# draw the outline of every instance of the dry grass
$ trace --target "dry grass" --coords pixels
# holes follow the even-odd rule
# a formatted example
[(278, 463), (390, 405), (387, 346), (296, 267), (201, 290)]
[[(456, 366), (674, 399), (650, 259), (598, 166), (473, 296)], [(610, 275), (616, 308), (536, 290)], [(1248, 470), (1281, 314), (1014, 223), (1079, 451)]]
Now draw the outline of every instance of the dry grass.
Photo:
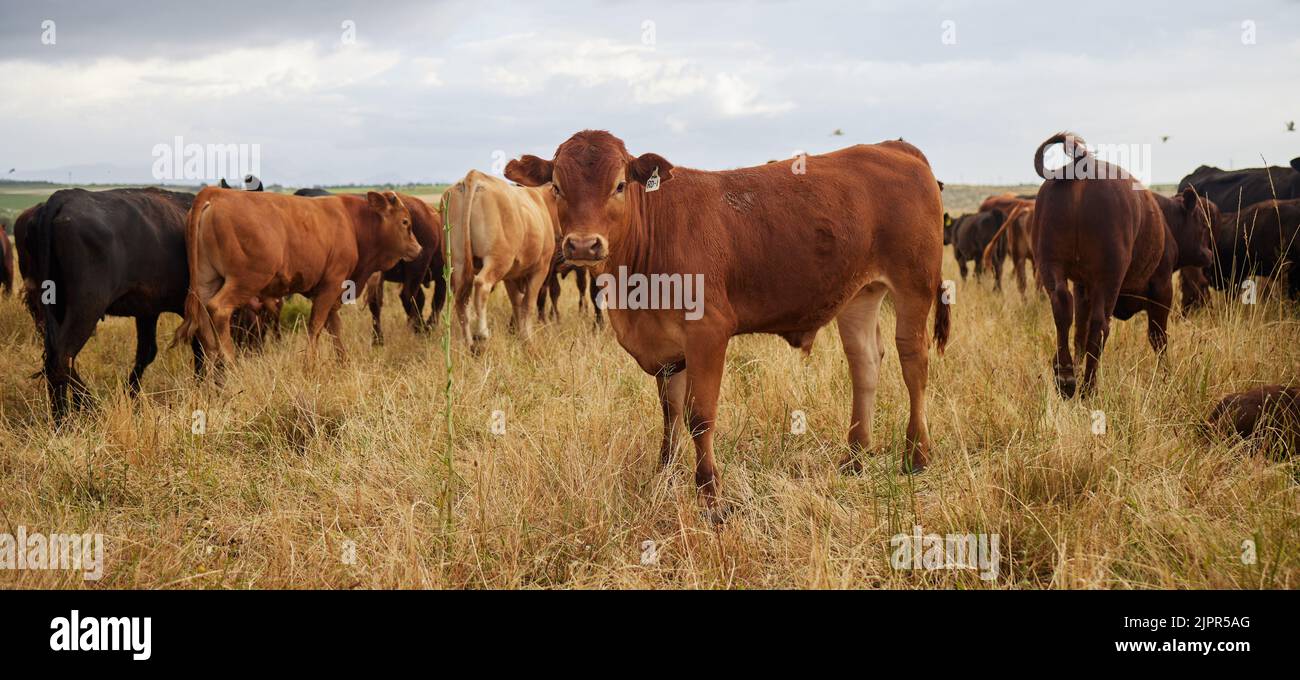
[[(41, 353), (31, 322), (13, 297), (0, 301), (0, 521), (5, 531), (102, 532), (107, 536), (104, 578), (83, 582), (79, 572), (0, 571), (0, 586), (162, 588), (367, 587), (780, 588), (1294, 588), (1300, 584), (1300, 495), (1295, 464), (1276, 461), (1242, 442), (1210, 440), (1196, 427), (1220, 394), (1300, 375), (1298, 310), (1273, 299), (1251, 307), (1217, 298), (1211, 310), (1174, 323), (1163, 367), (1145, 344), (1145, 318), (1117, 323), (1106, 351), (1100, 395), (1087, 402), (1059, 400), (1050, 381), (1049, 356), (1054, 337), (1046, 301), (992, 293), (987, 283), (959, 288), (950, 351), (931, 362), (929, 410), (936, 459), (926, 474), (908, 478), (897, 473), (907, 403), (892, 344), (883, 367), (875, 434), (879, 454), (859, 478), (835, 473), (848, 423), (849, 380), (836, 333), (826, 328), (808, 360), (773, 336), (733, 340), (724, 384), (718, 449), (725, 489), (739, 510), (717, 533), (699, 516), (691, 481), (689, 444), (669, 473), (658, 470), (659, 413), (652, 383), (613, 340), (576, 314), (576, 293), (566, 284), (562, 322), (542, 327), (529, 346), (505, 333), (506, 302), (494, 295), (491, 347), (477, 358), (455, 345), (454, 478), (449, 481), (443, 461), (443, 363), (439, 342), (406, 331), (395, 298), (386, 306), (388, 345), (371, 349), (365, 309), (344, 311), (349, 363), (303, 367), (303, 334), (238, 363), (223, 388), (193, 383), (185, 351), (164, 352), (145, 377), (146, 397), (132, 403), (119, 388), (129, 368), (134, 339), (128, 320), (109, 319), (79, 358), (100, 405), (52, 434), (42, 382), (31, 378)], [(910, 572), (891, 569), (889, 537), (916, 524), (929, 531), (998, 533), (1003, 553), (999, 578), (988, 584), (969, 571)], [(808, 433), (788, 434), (792, 409), (807, 411)], [(190, 435), (191, 411), (208, 412), (208, 434)], [(641, 565), (641, 542), (657, 541), (659, 564)], [(1107, 414), (1107, 435), (1090, 433), (1094, 408)], [(488, 432), (492, 410), (506, 413), (506, 434)], [(1256, 541), (1258, 563), (1241, 563), (1243, 540)], [(355, 564), (341, 560), (348, 540), (356, 542)], [(892, 337), (893, 312), (885, 305), (885, 337)], [(444, 492), (451, 483), (451, 514), (443, 514)], [(160, 334), (165, 341), (178, 320), (169, 318)], [(949, 254), (944, 271), (958, 278)]]

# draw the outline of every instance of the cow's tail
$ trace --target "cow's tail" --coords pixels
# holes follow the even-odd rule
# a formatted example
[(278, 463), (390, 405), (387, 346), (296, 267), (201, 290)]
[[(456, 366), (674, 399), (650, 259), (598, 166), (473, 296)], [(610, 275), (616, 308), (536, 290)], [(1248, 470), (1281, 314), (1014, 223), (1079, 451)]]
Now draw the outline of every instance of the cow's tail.
[(934, 338), (938, 352), (941, 356), (946, 348), (949, 338), (951, 322), (949, 305), (945, 298), (945, 286), (941, 280), (936, 292), (936, 304), (934, 328)]
[(50, 362), (56, 359), (50, 354), (56, 344), (59, 333), (64, 301), (69, 292), (65, 290), (58, 265), (54, 262), (53, 243), (53, 232), (54, 222), (64, 204), (62, 197), (53, 196), (38, 213), (29, 226), (28, 239), (35, 245), (32, 252), (35, 265), (34, 279), (39, 287), (38, 298), (43, 297), (47, 286), (52, 285), (52, 299), (47, 303), (42, 299), (40, 305), (47, 370), (51, 368)]
[(985, 266), (989, 266), (992, 264), (997, 244), (999, 240), (1008, 229), (1014, 219), (1024, 210), (1023, 206), (1018, 205), (1012, 209), (1010, 213), (1005, 217), (1001, 226), (991, 239), (989, 243), (984, 250), (981, 256)]
[(6, 293), (12, 291), (14, 280), (14, 249), (11, 245), (6, 225), (0, 223), (0, 238), (4, 239), (0, 246), (0, 257), (4, 258), (0, 265), (0, 285), (2, 285)]
[(473, 251), (471, 223), (472, 207), (475, 197), (477, 185), (472, 174), (466, 177), (464, 190), (465, 204), (461, 226), (463, 234), (463, 273), (459, 280), (464, 289), (466, 296), (472, 289), (472, 284), (475, 274), (473, 263)]
[(175, 331), (170, 347), (190, 342), (198, 332), (198, 325), (207, 313), (197, 289), (199, 279), (198, 238), (202, 220), (211, 206), (211, 200), (206, 198), (201, 205), (195, 202), (187, 216), (186, 233), (186, 247), (189, 275), (189, 286), (184, 305), (184, 319)]
[(1086, 157), (1088, 153), (1083, 139), (1071, 132), (1060, 132), (1050, 137), (1039, 145), (1034, 156), (1034, 169), (1039, 176), (1044, 179), (1049, 179), (1043, 164), (1043, 156), (1046, 148), (1058, 143), (1062, 144), (1066, 154), (1073, 162)]

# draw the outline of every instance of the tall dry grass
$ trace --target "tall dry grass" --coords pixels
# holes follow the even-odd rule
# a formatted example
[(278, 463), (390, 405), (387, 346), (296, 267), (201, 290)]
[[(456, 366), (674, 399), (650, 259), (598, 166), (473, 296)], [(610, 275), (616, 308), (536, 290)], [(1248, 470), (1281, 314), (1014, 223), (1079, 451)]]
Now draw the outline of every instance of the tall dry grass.
[[(653, 385), (606, 331), (597, 332), (576, 311), (576, 294), (566, 282), (561, 323), (543, 326), (527, 345), (506, 333), (507, 301), (494, 294), (491, 346), (476, 358), (455, 342), (454, 478), (444, 468), (443, 359), (437, 337), (415, 337), (403, 326), (396, 300), (385, 306), (388, 345), (372, 349), (366, 310), (350, 306), (344, 313), (349, 360), (305, 367), (303, 334), (237, 362), (223, 387), (194, 383), (185, 351), (164, 352), (146, 375), (143, 398), (132, 402), (121, 391), (134, 346), (129, 320), (108, 319), (79, 359), (100, 405), (53, 432), (41, 381), (30, 376), (40, 363), (40, 342), (15, 298), (0, 303), (0, 531), (103, 532), (107, 541), (103, 580), (83, 581), (79, 572), (0, 571), (0, 585), (9, 587), (254, 588), (461, 587), (686, 588), (1290, 588), (1300, 585), (1300, 504), (1296, 463), (1279, 462), (1247, 443), (1209, 438), (1197, 427), (1220, 394), (1300, 375), (1298, 310), (1272, 297), (1250, 307), (1217, 295), (1210, 309), (1172, 323), (1167, 357), (1159, 364), (1146, 342), (1144, 317), (1114, 324), (1095, 399), (1063, 401), (1055, 394), (1048, 361), (1055, 334), (1044, 298), (992, 293), (987, 280), (959, 286), (949, 352), (931, 360), (929, 417), (935, 452), (932, 468), (915, 478), (898, 474), (907, 403), (893, 345), (887, 342), (874, 435), (878, 452), (860, 477), (835, 472), (846, 430), (851, 387), (836, 332), (825, 328), (808, 359), (773, 336), (734, 339), (724, 380), (717, 445), (724, 489), (738, 510), (718, 532), (700, 517), (693, 493), (689, 442), (667, 473), (658, 469), (659, 413)], [(896, 571), (890, 567), (890, 537), (920, 524), (927, 533), (997, 533), (1003, 550), (997, 581), (982, 581), (971, 571)], [(807, 412), (808, 432), (790, 435), (790, 413)], [(207, 413), (207, 434), (191, 435), (193, 410)], [(642, 543), (655, 540), (659, 563), (642, 565)], [(506, 414), (504, 435), (488, 430), (494, 409)], [(1107, 434), (1092, 434), (1094, 409), (1106, 414)], [(1256, 542), (1255, 564), (1241, 561), (1245, 540)], [(885, 304), (884, 337), (892, 337), (893, 311)], [(178, 320), (170, 317), (159, 334), (165, 340)], [(450, 483), (451, 516), (440, 511)], [(355, 563), (344, 561), (350, 540), (355, 544)], [(945, 275), (958, 279), (949, 253)]]

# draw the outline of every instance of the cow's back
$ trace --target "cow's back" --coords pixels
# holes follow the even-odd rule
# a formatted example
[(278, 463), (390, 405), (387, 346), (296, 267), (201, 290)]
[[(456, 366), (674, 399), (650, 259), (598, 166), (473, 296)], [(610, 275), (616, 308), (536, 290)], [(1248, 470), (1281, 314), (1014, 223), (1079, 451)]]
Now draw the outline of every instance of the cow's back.
[(207, 187), (195, 200), (199, 271), (206, 278), (246, 277), (250, 280), (271, 278), (258, 292), (263, 295), (278, 296), (312, 292), (320, 282), (340, 272), (346, 277), (357, 263), (357, 241), (349, 203), (364, 199), (339, 195), (308, 198), (265, 192), (239, 192)]
[[(184, 226), (186, 213), (194, 198), (191, 194), (154, 189), (119, 189), (96, 192), (73, 189), (54, 192), (43, 207), (37, 229), (50, 228), (50, 256), (54, 261), (45, 265), (54, 268), (70, 289), (65, 297), (87, 294), (110, 302), (106, 313), (125, 316), (146, 315), (163, 311), (182, 313), (188, 278), (185, 256)], [(35, 260), (45, 256), (38, 246), (28, 252)]]
[[(942, 251), (942, 206), (938, 185), (923, 155), (908, 143), (892, 141), (874, 145), (859, 145), (826, 154), (731, 171), (705, 172), (677, 167), (658, 191), (643, 194), (645, 212), (654, 227), (627, 257), (638, 262), (637, 271), (704, 275), (706, 307), (725, 303), (736, 318), (741, 332), (776, 329), (785, 332), (807, 332), (822, 327), (862, 285), (885, 276), (923, 279), (939, 276), (925, 265), (905, 277), (890, 263), (915, 263), (933, 258), (936, 268)], [(909, 287), (914, 281), (899, 281), (890, 283)], [(714, 293), (721, 282), (724, 296)]]
[[(449, 204), (450, 220), (456, 225), (463, 221), (465, 213), (464, 201), (471, 201), (469, 230), (473, 257), (479, 258), (490, 256), (508, 260), (510, 265), (503, 278), (509, 279), (548, 265), (553, 251), (556, 227), (546, 195), (550, 188), (530, 188), (513, 185), (493, 176), (471, 170), (462, 181), (465, 188), (458, 200)], [(453, 244), (459, 243), (457, 227), (453, 226)]]
[(1098, 159), (1096, 165), (1099, 178), (1085, 179), (1045, 179), (1039, 190), (1033, 213), (1034, 255), (1039, 263), (1058, 262), (1069, 278), (1089, 278), (1097, 273), (1116, 269), (1122, 280), (1121, 290), (1142, 289), (1165, 256), (1165, 223), (1158, 206), (1148, 189), (1133, 186), (1137, 180), (1127, 177), (1117, 177), (1117, 171)]

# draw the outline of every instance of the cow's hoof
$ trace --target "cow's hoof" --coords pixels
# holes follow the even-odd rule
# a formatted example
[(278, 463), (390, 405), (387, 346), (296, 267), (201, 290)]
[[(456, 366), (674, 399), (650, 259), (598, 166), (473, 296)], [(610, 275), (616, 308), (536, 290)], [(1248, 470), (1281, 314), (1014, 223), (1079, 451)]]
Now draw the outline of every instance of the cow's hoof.
[(837, 468), (841, 474), (850, 475), (857, 475), (862, 473), (864, 469), (863, 465), (857, 454), (849, 454), (839, 461)]
[(912, 457), (905, 457), (901, 467), (902, 474), (920, 474), (928, 467), (928, 463), (924, 459)]
[(1063, 398), (1068, 399), (1073, 398), (1076, 392), (1076, 381), (1073, 374), (1064, 374), (1058, 370), (1055, 377), (1055, 381), (1058, 391)]
[(734, 512), (730, 504), (719, 502), (711, 507), (707, 507), (702, 510), (702, 516), (710, 525), (716, 528), (721, 528)]

